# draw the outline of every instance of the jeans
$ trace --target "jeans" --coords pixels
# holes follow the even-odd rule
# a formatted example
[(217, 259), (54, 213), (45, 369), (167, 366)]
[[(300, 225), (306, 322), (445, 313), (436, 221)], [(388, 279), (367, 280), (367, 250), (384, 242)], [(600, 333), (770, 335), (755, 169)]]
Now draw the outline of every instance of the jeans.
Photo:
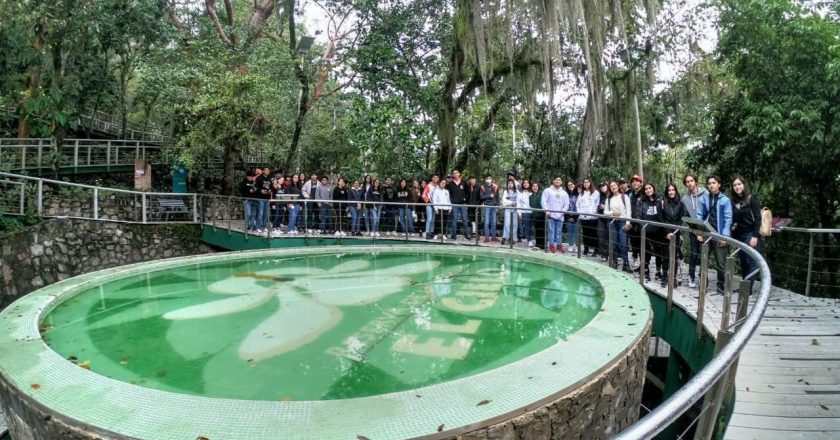
[[(757, 264), (755, 260), (745, 252), (742, 251), (738, 253), (740, 261), (742, 277), (745, 277), (753, 272), (757, 269)], [(747, 233), (737, 234), (735, 238), (749, 246), (749, 242), (753, 236), (751, 232), (745, 232)], [(750, 280), (750, 292), (752, 292), (755, 280), (759, 276), (756, 273)], [(760, 252), (761, 242), (760, 237), (754, 250)]]
[(533, 233), (532, 221), (533, 217), (533, 213), (522, 213), (522, 232), (524, 237), (528, 242), (532, 241)]
[(368, 213), (366, 217), (366, 228), (369, 233), (378, 232), (379, 228), (379, 224), (382, 210), (382, 205), (367, 208)]
[(614, 251), (613, 260), (616, 261), (620, 257), (625, 264), (629, 263), (628, 258), (628, 249), (627, 247), (628, 237), (624, 227), (627, 221), (618, 219), (611, 222), (611, 227), (615, 233)]
[(728, 246), (720, 246), (718, 241), (713, 239), (708, 241), (709, 245), (709, 255), (715, 257), (715, 262), (714, 266), (709, 259), (709, 267), (715, 269), (717, 274), (717, 293), (723, 293), (725, 285), (725, 263), (728, 250)]
[(296, 231), (297, 227), (297, 222), (296, 224), (297, 219), (300, 209), (300, 205), (296, 204), (292, 204), (288, 206), (288, 232)]
[(562, 236), (563, 225), (564, 221), (562, 218), (556, 219), (549, 217), (546, 219), (548, 228), (548, 245), (551, 246), (562, 245), (563, 241)]
[(426, 212), (425, 219), (425, 228), (424, 232), (427, 234), (432, 234), (434, 231), (435, 213), (433, 205), (430, 204), (425, 207)]
[(284, 207), (282, 203), (271, 203), (271, 224), (272, 228), (279, 228), (282, 222), (281, 221)]
[(244, 204), (244, 214), (246, 222), (246, 230), (252, 230), (257, 229), (258, 207), (259, 202), (255, 200), (246, 200)]
[(384, 212), (382, 218), (382, 223), (385, 230), (386, 228), (386, 232), (396, 232), (398, 223), (397, 212), (397, 208), (392, 205), (384, 205)]
[(349, 207), (351, 218), (351, 232), (355, 233), (360, 232), (360, 217), (363, 208), (357, 208), (357, 204), (351, 204)]
[(402, 232), (413, 233), (413, 215), (412, 217), (413, 209), (410, 207), (399, 207), (399, 220), (402, 225)]
[(700, 247), (701, 245), (697, 238), (696, 234), (689, 234), (689, 246), (690, 250), (689, 255), (689, 277), (692, 282), (696, 279), (696, 268), (699, 263), (700, 259)]
[(319, 207), (320, 219), (320, 227), (319, 229), (323, 232), (330, 232), (332, 229), (332, 206), (327, 203), (321, 203)]
[(577, 228), (577, 222), (566, 222), (567, 232), (567, 237), (569, 245), (577, 245), (577, 234), (576, 236)]
[(268, 207), (268, 200), (260, 200), (256, 202), (258, 203), (257, 210), (257, 226), (256, 224), (257, 229), (264, 229), (267, 227)]
[[(467, 214), (467, 207), (460, 205), (453, 205), (451, 210), (450, 229), (451, 238), (456, 238), (458, 230), (457, 227), (459, 222), (463, 223), (464, 236), (468, 238), (471, 236)], [(444, 231), (440, 232), (444, 234)]]
[(486, 206), (483, 208), (484, 224), (484, 238), (495, 238), (497, 235), (497, 231), (496, 227), (497, 223), (497, 207), (493, 206)]
[(502, 237), (510, 240), (514, 240), (517, 238), (518, 220), (518, 210), (510, 208), (512, 209), (504, 209), (504, 221), (503, 232)]

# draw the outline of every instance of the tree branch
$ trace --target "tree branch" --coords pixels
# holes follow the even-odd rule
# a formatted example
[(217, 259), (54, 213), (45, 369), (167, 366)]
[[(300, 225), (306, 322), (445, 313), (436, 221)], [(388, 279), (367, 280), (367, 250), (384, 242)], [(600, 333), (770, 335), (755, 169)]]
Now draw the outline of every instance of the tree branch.
[(234, 13), (233, 6), (230, 0), (224, 0), (226, 14), (227, 16), (227, 20), (228, 26), (233, 26), (234, 24)]
[(206, 10), (213, 22), (217, 33), (222, 41), (229, 46), (233, 46), (233, 43), (224, 31), (221, 24), (215, 9), (215, 0), (205, 0), (205, 4)]

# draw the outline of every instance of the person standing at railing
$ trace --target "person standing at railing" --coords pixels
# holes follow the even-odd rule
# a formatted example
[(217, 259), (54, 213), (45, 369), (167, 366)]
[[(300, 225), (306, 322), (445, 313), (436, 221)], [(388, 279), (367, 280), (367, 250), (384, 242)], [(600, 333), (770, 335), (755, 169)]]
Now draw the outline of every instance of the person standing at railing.
[(265, 167), (256, 179), (256, 186), (258, 190), (257, 196), (259, 199), (257, 219), (257, 232), (266, 233), (269, 226), (268, 222), (270, 213), (269, 208), (269, 201), (271, 198), (271, 182), (270, 171), (268, 167)]
[(426, 203), (425, 209), (426, 213), (425, 216), (425, 230), (424, 228), (425, 238), (430, 239), (434, 236), (435, 224), (435, 217), (436, 211), (433, 205), (434, 201), (434, 193), (439, 190), (440, 176), (437, 174), (433, 174), (430, 178), (430, 183), (426, 185), (421, 197), (424, 203)]
[(349, 208), (351, 219), (351, 234), (354, 236), (361, 236), (360, 227), (360, 218), (364, 210), (363, 203), (365, 194), (358, 180), (354, 180), (348, 194)]
[(533, 211), (532, 212), (532, 216), (534, 235), (534, 243), (532, 246), (532, 250), (541, 249), (545, 248), (546, 228), (546, 219), (545, 214), (542, 210), (541, 202), (543, 193), (538, 182), (531, 182), (531, 194), (529, 198), (529, 205)]
[(473, 235), (478, 235), (479, 233), (477, 219), (477, 206), (480, 205), (480, 187), (475, 176), (470, 176), (465, 187), (466, 199), (466, 204), (471, 205), (466, 211), (466, 215), (469, 234), (468, 240), (472, 238)]
[(453, 241), (457, 239), (458, 227), (459, 224), (463, 225), (463, 230), (464, 236), (467, 240), (471, 240), (471, 233), (469, 227), (468, 211), (465, 205), (468, 201), (469, 196), (467, 183), (463, 180), (459, 170), (455, 169), (452, 172), (452, 180), (448, 182), (447, 187), (453, 207), (450, 223), (450, 237)]
[[(629, 246), (631, 247), (632, 256), (634, 264), (634, 268), (639, 269), (635, 266), (640, 262), (638, 260), (641, 248), (641, 240), (640, 231), (641, 225), (637, 223), (631, 223), (631, 228), (627, 233)], [(638, 175), (633, 175), (630, 182), (631, 187), (628, 193), (631, 204), (631, 216), (635, 217), (636, 213), (635, 210), (637, 206), (638, 200), (642, 198), (643, 194), (643, 178)]]
[(413, 234), (412, 207), (407, 204), (411, 202), (411, 188), (406, 179), (400, 179), (396, 189), (396, 201), (398, 204), (399, 222), (401, 225), (402, 232), (410, 235)]
[[(515, 180), (509, 178), (506, 183), (506, 187), (501, 198), (503, 210), (504, 210), (503, 216), (504, 222), (503, 224), (502, 245), (515, 241), (518, 227), (517, 196), (517, 185)], [(509, 177), (512, 175), (509, 172)]]
[[(700, 198), (696, 213), (696, 218), (707, 222), (718, 233), (726, 237), (730, 237), (733, 214), (731, 202), (727, 196), (721, 192), (721, 181), (719, 176), (713, 175), (707, 178), (707, 194)], [(710, 250), (715, 258), (715, 267), (717, 274), (717, 292), (722, 294), (724, 289), (726, 249), (727, 243), (710, 238), (708, 242)], [(698, 235), (697, 240), (702, 242), (705, 238)]]
[(322, 177), (320, 185), (317, 186), (316, 192), (314, 198), (319, 201), (316, 202), (319, 212), (320, 227), (319, 232), (326, 235), (328, 234), (332, 234), (332, 203), (330, 202), (332, 199), (333, 187), (330, 183), (329, 179), (326, 175)]
[(533, 212), (530, 208), (530, 197), (532, 196), (530, 179), (523, 179), (521, 186), (521, 190), (517, 192), (517, 215), (523, 225), (522, 230), (523, 237), (524, 237), (529, 248), (534, 247), (533, 234)]
[(304, 183), (301, 189), (303, 200), (304, 198), (305, 226), (309, 233), (313, 233), (318, 227), (316, 220), (319, 211), (317, 203), (315, 204), (310, 203), (307, 201), (317, 199), (316, 193), (319, 183), (317, 174), (313, 173), (310, 177), (310, 180)]
[[(645, 246), (645, 257), (643, 262), (645, 270), (644, 276), (647, 281), (651, 281), (651, 272), (650, 261), (652, 256), (655, 258), (657, 278), (662, 279), (662, 257), (664, 245), (664, 232), (658, 225), (649, 224), (640, 226), (645, 229), (645, 242), (640, 245)], [(656, 192), (655, 186), (652, 183), (648, 182), (643, 185), (643, 194), (637, 201), (634, 218), (642, 220), (650, 221), (662, 223), (661, 206), (661, 201)]]
[(369, 236), (378, 237), (380, 236), (379, 229), (379, 225), (382, 211), (382, 207), (381, 203), (383, 199), (383, 193), (381, 183), (379, 179), (375, 179), (370, 188), (365, 194), (365, 199), (368, 204), (366, 207), (368, 212), (366, 225), (368, 234)]
[[(687, 193), (681, 198), (688, 214), (693, 217), (697, 211), (700, 199), (708, 194), (704, 188), (698, 186), (698, 180), (696, 175), (689, 174), (684, 177), (683, 182), (686, 187)], [(700, 248), (700, 244), (695, 234), (689, 232), (689, 257), (688, 261), (689, 271), (689, 282), (688, 284), (690, 288), (696, 288), (696, 268), (699, 263)]]
[[(745, 179), (740, 176), (736, 176), (732, 183), (733, 222), (732, 233), (733, 237), (760, 252), (761, 237), (760, 233), (761, 217), (761, 204), (757, 197), (752, 195)], [(757, 262), (744, 251), (738, 253), (740, 261), (742, 276), (746, 277), (757, 269)], [(756, 274), (750, 280), (750, 292), (752, 292)]]
[[(665, 233), (666, 244), (672, 240), (676, 240), (675, 246), (676, 250), (675, 257), (676, 262), (681, 261), (681, 245), (682, 241), (681, 232), (678, 227), (683, 223), (683, 218), (689, 216), (675, 184), (668, 184), (661, 202), (662, 222), (675, 226)], [(663, 249), (663, 277), (661, 281), (661, 287), (666, 287), (669, 274), (670, 262), (670, 254), (669, 249)], [(679, 280), (675, 279), (675, 286), (680, 284)], [(676, 277), (676, 273), (672, 274)]]
[(569, 207), (567, 212), (564, 216), (564, 221), (566, 225), (568, 234), (567, 236), (570, 252), (577, 252), (577, 224), (579, 215), (576, 213), (578, 209), (577, 206), (579, 194), (578, 193), (578, 188), (574, 180), (571, 179), (566, 182), (566, 187), (569, 200)]
[[(415, 223), (419, 222), (425, 215), (425, 207), (421, 205), (423, 204), (421, 197), (422, 191), (420, 181), (416, 179), (412, 181), (411, 187), (410, 200), (414, 205), (410, 207), (411, 211), (412, 231), (416, 230)], [(425, 223), (423, 220), (423, 224), (425, 227)]]
[(240, 196), (246, 199), (244, 202), (244, 208), (245, 226), (247, 231), (257, 230), (257, 217), (259, 200), (256, 200), (258, 193), (256, 185), (256, 174), (251, 173), (246, 175), (245, 179), (240, 183), (239, 190)]
[[(366, 174), (363, 179), (361, 186), (363, 193), (363, 200), (367, 202), (368, 197), (373, 185), (373, 179), (370, 174)], [(366, 233), (370, 233), (369, 205), (363, 205), (363, 209), (361, 211), (361, 218), (364, 218), (364, 222), (366, 230)]]
[[(442, 224), (446, 224), (452, 208), (450, 195), (445, 181), (437, 183), (437, 190), (434, 191), (432, 195), (432, 202), (435, 213), (441, 216)], [(440, 232), (440, 236), (436, 235), (434, 237), (435, 241), (442, 236), (444, 240), (446, 239), (447, 231), (443, 228)], [(433, 183), (428, 184), (433, 186)]]
[(597, 210), (600, 200), (600, 194), (593, 185), (590, 178), (584, 178), (582, 184), (577, 201), (577, 210), (580, 214), (580, 225), (582, 233), (583, 255), (587, 255), (591, 249), (594, 256), (597, 252), (598, 237), (597, 234), (597, 219), (589, 214), (595, 214)]
[(287, 198), (286, 196), (287, 190), (284, 177), (280, 176), (273, 180), (271, 194), (271, 198), (272, 200), (270, 204), (271, 214), (271, 233), (278, 235), (281, 233), (281, 221)]
[(393, 179), (389, 177), (385, 179), (385, 183), (383, 186), (383, 200), (385, 203), (384, 208), (383, 223), (386, 235), (395, 235), (397, 231), (398, 220), (397, 215), (397, 206), (395, 205), (397, 196), (397, 191), (393, 184)]
[(612, 268), (618, 268), (617, 259), (622, 258), (622, 270), (629, 273), (633, 273), (628, 260), (627, 237), (627, 233), (631, 228), (631, 224), (629, 220), (631, 217), (631, 207), (632, 203), (626, 193), (620, 191), (618, 182), (612, 181), (609, 185), (610, 195), (605, 207), (605, 213), (612, 216), (611, 227), (615, 234), (615, 238), (613, 254), (613, 259), (609, 263)]
[(542, 192), (541, 206), (546, 212), (546, 220), (548, 231), (548, 251), (552, 253), (560, 252), (564, 252), (562, 235), (565, 213), (569, 208), (569, 197), (563, 186), (563, 180), (559, 175), (553, 179), (552, 185)]
[(349, 192), (346, 186), (346, 182), (343, 178), (339, 178), (336, 186), (333, 190), (332, 199), (335, 203), (334, 205), (335, 233), (336, 236), (346, 236), (346, 215), (348, 208)]
[[(609, 234), (610, 220), (609, 218), (599, 217), (597, 221), (597, 230), (598, 240), (597, 253), (600, 257), (602, 261), (606, 262), (609, 254)], [(607, 202), (610, 197), (609, 184), (608, 182), (604, 182), (599, 185), (599, 200), (596, 211), (596, 214), (604, 215), (609, 213), (606, 209)]]
[(302, 194), (301, 187), (298, 175), (292, 175), (292, 184), (287, 189), (287, 194), (292, 197), (290, 201), (287, 205), (288, 217), (288, 226), (287, 230), (289, 235), (295, 235), (298, 233), (297, 228), (297, 219), (299, 216), (301, 209), (301, 205), (299, 204), (299, 200)]
[(480, 199), (483, 205), (484, 242), (498, 242), (497, 233), (497, 211), (499, 204), (499, 186), (493, 182), (492, 176), (487, 175), (480, 189)]

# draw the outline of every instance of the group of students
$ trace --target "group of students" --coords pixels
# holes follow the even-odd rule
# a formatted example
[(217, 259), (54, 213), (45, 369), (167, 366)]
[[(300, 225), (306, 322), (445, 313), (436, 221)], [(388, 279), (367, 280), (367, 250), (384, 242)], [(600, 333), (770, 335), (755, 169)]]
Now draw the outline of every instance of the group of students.
[[(721, 178), (715, 175), (707, 177), (705, 189), (700, 186), (696, 176), (689, 174), (682, 180), (686, 191), (683, 196), (675, 184), (669, 183), (660, 195), (655, 185), (635, 174), (629, 181), (622, 179), (602, 183), (596, 187), (588, 177), (579, 183), (558, 176), (545, 188), (529, 179), (519, 180), (515, 172), (508, 172), (500, 186), (489, 174), (480, 184), (475, 176), (464, 180), (458, 169), (445, 176), (433, 174), (428, 181), (385, 178), (384, 182), (369, 175), (350, 182), (340, 177), (334, 186), (328, 176), (298, 174), (285, 176), (280, 172), (272, 174), (270, 168), (258, 168), (241, 183), (240, 193), (245, 198), (247, 229), (263, 233), (295, 235), (306, 229), (309, 234), (347, 235), (376, 237), (397, 235), (439, 240), (456, 240), (460, 232), (465, 240), (474, 240), (477, 233), (487, 243), (498, 242), (502, 244), (525, 243), (531, 249), (545, 249), (549, 252), (577, 252), (577, 231), (580, 224), (582, 253), (608, 259), (609, 235), (613, 233), (612, 267), (631, 272), (640, 270), (641, 226), (626, 220), (631, 218), (681, 226), (686, 216), (706, 221), (721, 235), (733, 237), (755, 248), (760, 247), (760, 202), (751, 195), (746, 181), (740, 176), (732, 180), (731, 199), (721, 191)], [(655, 260), (656, 276), (664, 286), (668, 276), (668, 242), (676, 240), (679, 251), (683, 238), (679, 230), (648, 224), (645, 233), (645, 267), (650, 269), (651, 256)], [(690, 233), (688, 249), (689, 287), (696, 287), (696, 271), (702, 238)], [(725, 244), (710, 240), (709, 245), (718, 271), (718, 291), (723, 289), (723, 267), (726, 256)], [(756, 263), (741, 251), (742, 273), (749, 274), (755, 270)], [(502, 210), (502, 235), (498, 236), (498, 210)], [(650, 279), (650, 270), (644, 275)]]

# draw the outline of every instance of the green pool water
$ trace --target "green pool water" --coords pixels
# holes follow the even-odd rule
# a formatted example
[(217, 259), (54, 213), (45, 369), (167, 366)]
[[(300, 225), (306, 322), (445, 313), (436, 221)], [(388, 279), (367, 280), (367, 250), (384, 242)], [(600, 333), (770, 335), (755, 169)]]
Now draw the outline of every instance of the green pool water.
[(334, 400), (403, 391), (478, 374), (521, 359), (545, 349), (587, 324), (600, 310), (604, 297), (596, 283), (562, 267), (502, 257), (426, 252), (349, 253), (230, 260), (184, 266), (121, 278), (84, 290), (51, 310), (41, 322), (41, 333), (49, 346), (69, 361), (108, 377), (149, 388), (205, 396), (255, 400)]

